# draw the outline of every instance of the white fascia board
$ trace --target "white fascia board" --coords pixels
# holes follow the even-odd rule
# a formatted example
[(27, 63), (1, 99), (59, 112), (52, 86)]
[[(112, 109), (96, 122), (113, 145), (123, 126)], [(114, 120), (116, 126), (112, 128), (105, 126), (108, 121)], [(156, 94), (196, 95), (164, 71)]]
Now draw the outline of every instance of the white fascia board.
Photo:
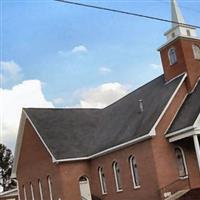
[(195, 127), (194, 126), (190, 126), (173, 132), (171, 133), (166, 134), (165, 137), (167, 138), (181, 134), (195, 129)]
[(194, 127), (199, 127), (200, 129), (200, 112), (199, 114), (196, 120), (195, 119)]
[(14, 162), (13, 166), (12, 173), (11, 177), (14, 178), (16, 178), (17, 167), (19, 159), (22, 143), (24, 131), (24, 128), (26, 120), (28, 120), (31, 124), (38, 136), (42, 143), (45, 147), (48, 152), (51, 155), (53, 163), (55, 159), (55, 158), (43, 140), (38, 131), (31, 120), (27, 114), (23, 109), (21, 115), (20, 123), (18, 131), (17, 142), (16, 142), (14, 158)]
[(166, 112), (171, 103), (179, 90), (185, 80), (187, 76), (187, 73), (184, 73), (184, 75), (182, 79), (174, 92), (168, 102), (161, 114), (155, 123), (151, 130), (149, 134), (153, 136), (157, 135), (156, 134), (156, 130), (155, 130), (158, 124)]
[(168, 45), (173, 41), (174, 41), (178, 38), (188, 39), (192, 39), (199, 40), (200, 38), (198, 37), (184, 36), (186, 35), (182, 36), (178, 35), (179, 36), (176, 36), (170, 40), (168, 41), (164, 44), (160, 46), (157, 50), (157, 51), (161, 51), (164, 47)]
[(181, 129), (178, 130), (167, 134), (164, 136), (167, 138), (171, 137), (184, 133), (192, 130), (199, 131), (200, 129), (200, 113), (195, 121), (195, 123), (191, 126)]
[(200, 135), (200, 132), (199, 132), (194, 129), (192, 130), (191, 130), (187, 132), (173, 136), (170, 138), (169, 139), (170, 144), (172, 142), (173, 142), (184, 139), (185, 138), (192, 137), (190, 136), (196, 135)]
[(181, 81), (174, 92), (164, 109), (156, 122), (149, 133), (143, 136), (130, 141), (113, 147), (97, 153), (86, 157), (75, 158), (63, 159), (54, 160), (54, 162), (58, 162), (56, 163), (63, 162), (72, 161), (85, 160), (97, 158), (97, 157), (102, 156), (109, 153), (123, 148), (139, 142), (149, 139), (155, 136), (156, 134), (156, 133), (155, 129), (161, 119), (165, 113), (175, 96), (185, 80), (187, 76), (187, 73), (183, 73), (184, 75)]
[(14, 189), (0, 193), (0, 197), (3, 198), (8, 197), (17, 196), (18, 194), (18, 189), (16, 189), (18, 188)]
[(55, 160), (55, 158), (46, 144), (39, 133), (37, 129), (31, 120), (27, 113), (23, 110), (24, 114), (25, 112), (26, 117), (30, 123), (37, 134), (42, 143), (45, 147), (48, 152), (51, 156), (53, 161)]
[(184, 72), (180, 74), (169, 80), (165, 82), (165, 85), (167, 85), (172, 82), (176, 79), (186, 74), (186, 72)]
[(20, 122), (18, 130), (17, 139), (15, 146), (14, 161), (12, 171), (11, 178), (16, 178), (16, 174), (18, 162), (20, 154), (20, 152), (22, 141), (24, 129), (25, 121), (26, 121), (26, 117), (24, 113), (23, 114), (23, 110), (21, 114)]
[(198, 85), (200, 81), (200, 77), (199, 77), (195, 85), (191, 91), (190, 90), (190, 94), (194, 92), (194, 91)]
[(134, 144), (144, 141), (153, 137), (154, 136), (152, 136), (149, 134), (142, 136), (127, 142), (113, 147), (100, 152), (93, 155), (92, 158), (95, 158), (109, 153), (114, 151), (119, 150), (125, 147), (127, 147)]
[(82, 160), (81, 161), (85, 160), (94, 159), (96, 158), (112, 152), (122, 149), (136, 143), (138, 143), (146, 140), (151, 138), (153, 137), (149, 134), (142, 136), (133, 140), (127, 142), (110, 148), (105, 150), (89, 156), (85, 157), (76, 158), (62, 159), (55, 160), (54, 162), (58, 163), (62, 162), (73, 161), (78, 161)]

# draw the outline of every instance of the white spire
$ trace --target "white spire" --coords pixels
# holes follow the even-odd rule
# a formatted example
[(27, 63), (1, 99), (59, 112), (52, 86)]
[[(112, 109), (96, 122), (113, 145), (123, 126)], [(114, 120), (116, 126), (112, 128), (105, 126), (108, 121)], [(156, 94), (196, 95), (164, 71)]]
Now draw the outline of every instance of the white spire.
[[(178, 5), (176, 0), (171, 0), (171, 19), (172, 21), (184, 24), (185, 22), (185, 21), (182, 14), (180, 9)], [(172, 27), (174, 27), (178, 25), (174, 23), (173, 24), (172, 22)]]
[(182, 37), (195, 38), (197, 37), (197, 33), (195, 28), (191, 26), (187, 25), (184, 24), (186, 24), (183, 16), (179, 7), (177, 3), (177, 0), (171, 0), (171, 20), (175, 22), (178, 22), (176, 23), (172, 23), (171, 29), (165, 33), (166, 38), (167, 36), (167, 41), (169, 42), (175, 39), (180, 36)]

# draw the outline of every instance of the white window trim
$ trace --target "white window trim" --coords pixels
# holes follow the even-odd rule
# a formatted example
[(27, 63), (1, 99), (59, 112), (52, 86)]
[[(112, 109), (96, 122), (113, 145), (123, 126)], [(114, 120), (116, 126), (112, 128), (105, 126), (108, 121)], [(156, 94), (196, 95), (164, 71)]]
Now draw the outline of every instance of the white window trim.
[(40, 198), (42, 200), (44, 200), (43, 193), (41, 180), (39, 178), (38, 183), (39, 188)]
[(103, 195), (107, 194), (107, 190), (106, 183), (104, 185), (103, 180), (102, 174), (103, 170), (103, 167), (99, 167), (98, 169), (99, 177), (100, 181), (101, 191)]
[(134, 174), (133, 163), (133, 159), (136, 157), (134, 156), (130, 156), (129, 161), (131, 172), (132, 178), (134, 189), (138, 189), (142, 187), (141, 186), (140, 184), (138, 185), (136, 185), (136, 182)]
[(23, 187), (23, 192), (24, 200), (27, 200), (27, 195), (25, 185), (21, 186)]
[[(182, 148), (180, 146), (176, 146), (175, 149), (178, 148), (180, 150), (183, 157), (183, 162), (185, 170), (186, 175), (182, 177), (183, 176), (179, 176), (179, 179), (187, 179), (188, 177), (188, 172), (187, 165), (184, 152)], [(176, 157), (176, 159), (177, 159), (177, 158)]]
[(48, 182), (48, 186), (49, 190), (50, 200), (53, 200), (52, 188), (52, 184), (50, 176), (47, 177)]
[(200, 55), (198, 55), (198, 51), (197, 53), (195, 49), (196, 47), (200, 52), (200, 47), (198, 45), (194, 44), (193, 43), (192, 47), (194, 59), (199, 60), (200, 60)]
[[(177, 64), (177, 60), (176, 49), (173, 47), (171, 47), (168, 51), (168, 57), (170, 65), (171, 66), (175, 64), (176, 62)], [(171, 54), (170, 53), (173, 49), (175, 52), (175, 58), (176, 58), (175, 62), (172, 63)]]
[(117, 161), (114, 161), (113, 164), (113, 169), (115, 181), (116, 189), (117, 192), (119, 192), (123, 191), (122, 187), (121, 189), (119, 183), (117, 176), (116, 165), (118, 164), (119, 165)]
[(32, 183), (30, 183), (31, 194), (32, 200), (35, 200), (34, 191)]

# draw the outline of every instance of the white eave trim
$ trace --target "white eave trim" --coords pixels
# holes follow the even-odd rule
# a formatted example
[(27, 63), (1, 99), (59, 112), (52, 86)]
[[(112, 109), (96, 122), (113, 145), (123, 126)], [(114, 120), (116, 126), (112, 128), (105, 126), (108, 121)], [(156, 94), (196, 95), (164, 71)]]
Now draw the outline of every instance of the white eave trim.
[[(145, 135), (132, 140), (124, 143), (107, 149), (92, 155), (84, 157), (73, 158), (65, 159), (56, 159), (51, 152), (41, 137), (39, 133), (31, 120), (25, 111), (23, 109), (23, 115), (25, 115), (25, 119), (28, 119), (31, 124), (44, 145), (51, 156), (52, 158), (53, 163), (67, 162), (70, 161), (80, 161), (92, 159), (99, 157), (104, 155), (129, 146), (133, 144), (141, 142), (145, 140), (150, 139), (156, 135), (156, 133), (155, 129), (158, 124), (162, 118), (172, 101), (183, 83), (188, 74), (184, 73), (185, 74), (168, 102), (158, 119), (148, 134)], [(19, 152), (21, 146), (18, 146), (16, 152), (17, 157), (16, 158), (16, 163), (18, 162), (19, 154), (18, 156)], [(14, 168), (13, 173), (16, 177), (16, 169), (17, 163)], [(19, 135), (18, 133), (18, 138), (22, 133), (23, 135), (23, 131), (21, 131)], [(23, 122), (20, 122), (20, 126), (21, 124)]]
[(188, 132), (195, 129), (195, 127), (194, 126), (190, 126), (173, 132), (171, 133), (166, 134), (165, 137), (167, 138), (178, 135), (183, 133)]
[(194, 123), (195, 128), (196, 127), (200, 127), (200, 112), (197, 118)]
[(20, 118), (20, 123), (18, 131), (17, 142), (16, 142), (14, 158), (15, 158), (14, 161), (12, 172), (11, 178), (16, 178), (16, 175), (18, 163), (20, 155), (21, 148), (23, 137), (24, 132), (24, 128), (26, 120), (28, 120), (29, 121), (31, 125), (34, 129), (42, 143), (45, 147), (48, 152), (51, 155), (53, 163), (55, 159), (55, 158), (43, 140), (38, 131), (31, 120), (28, 115), (25, 111), (26, 110), (22, 110), (21, 119)]
[(193, 129), (193, 130), (180, 134), (179, 134), (175, 136), (171, 136), (173, 137), (169, 138), (169, 141), (170, 143), (173, 142), (187, 138), (195, 135), (200, 135), (200, 131), (198, 130)]
[(0, 193), (0, 197), (5, 198), (3, 197), (8, 197), (17, 196), (18, 194), (18, 189), (16, 188), (11, 190), (10, 190)]
[(27, 113), (23, 110), (23, 111), (26, 116), (26, 117), (29, 121), (37, 134), (43, 144), (48, 152), (51, 156), (53, 161), (55, 160), (55, 158), (46, 144), (39, 133), (37, 129), (31, 120)]
[(191, 36), (187, 36), (183, 35), (185, 36), (179, 35), (175, 37), (168, 41), (157, 49), (157, 51), (161, 51), (164, 47), (168, 45), (172, 42), (176, 40), (178, 38), (191, 39), (199, 40), (200, 38)]
[(94, 159), (98, 157), (102, 156), (115, 151), (118, 150), (122, 149), (131, 145), (137, 143), (144, 141), (148, 139), (151, 139), (153, 136), (149, 134), (146, 134), (146, 135), (139, 137), (130, 141), (124, 143), (107, 149), (97, 153), (89, 156), (76, 158), (62, 159), (55, 160), (54, 162), (61, 163), (59, 162), (75, 161), (85, 160)]
[(17, 136), (17, 140), (15, 146), (14, 161), (12, 171), (11, 178), (16, 178), (16, 173), (18, 162), (19, 159), (21, 146), (23, 137), (24, 127), (26, 119), (26, 117), (22, 111), (21, 115), (19, 127)]
[(184, 139), (185, 138), (190, 137), (194, 135), (200, 135), (200, 127), (190, 126), (191, 127), (187, 127), (177, 131), (167, 134), (165, 137), (168, 138), (169, 142), (173, 142)]
[(172, 102), (177, 93), (185, 80), (187, 76), (187, 73), (183, 73), (184, 75), (182, 79), (174, 92), (168, 102), (161, 114), (155, 123), (150, 132), (150, 135), (156, 135), (156, 130), (155, 130), (158, 124), (166, 112), (168, 108)]

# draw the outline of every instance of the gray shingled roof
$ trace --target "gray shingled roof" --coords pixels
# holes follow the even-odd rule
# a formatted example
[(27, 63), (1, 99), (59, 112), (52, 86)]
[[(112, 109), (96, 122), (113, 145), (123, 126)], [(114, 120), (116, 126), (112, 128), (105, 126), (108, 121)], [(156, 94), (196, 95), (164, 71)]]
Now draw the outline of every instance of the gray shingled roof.
[[(161, 76), (141, 87), (109, 106), (103, 109), (52, 109), (28, 108), (24, 109), (38, 131), (44, 141), (56, 159), (62, 159), (82, 157), (89, 156), (101, 151), (148, 134), (165, 107), (183, 77), (184, 76), (179, 77), (170, 83), (166, 84), (163, 76)], [(139, 105), (138, 100), (143, 99), (144, 111), (141, 113), (139, 109)]]
[(194, 92), (189, 95), (188, 96), (185, 101), (178, 113), (169, 130), (168, 129), (168, 133), (172, 133), (173, 132), (187, 127), (192, 126), (200, 113), (200, 82), (199, 82), (194, 91)]

